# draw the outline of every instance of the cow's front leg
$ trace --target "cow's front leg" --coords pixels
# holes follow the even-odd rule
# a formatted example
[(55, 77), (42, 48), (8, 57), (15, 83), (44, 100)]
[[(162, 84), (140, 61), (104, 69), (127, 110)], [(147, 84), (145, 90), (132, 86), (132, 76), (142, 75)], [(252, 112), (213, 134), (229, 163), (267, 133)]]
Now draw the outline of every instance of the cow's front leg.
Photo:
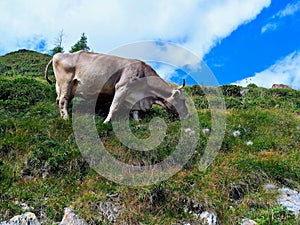
[(126, 86), (122, 86), (124, 87), (119, 87), (116, 91), (111, 105), (109, 111), (108, 115), (104, 121), (104, 123), (109, 123), (114, 114), (118, 109), (119, 107), (123, 102), (126, 97), (127, 91), (127, 90)]
[(139, 120), (138, 111), (133, 111), (133, 119), (138, 122), (139, 122)]

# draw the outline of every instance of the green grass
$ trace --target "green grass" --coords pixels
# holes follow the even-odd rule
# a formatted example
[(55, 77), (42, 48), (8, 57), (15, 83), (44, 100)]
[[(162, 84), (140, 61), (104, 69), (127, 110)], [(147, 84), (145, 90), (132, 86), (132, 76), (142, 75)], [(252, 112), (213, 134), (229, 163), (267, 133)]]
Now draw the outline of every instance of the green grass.
[[(230, 85), (222, 86), (227, 108), (226, 133), (219, 153), (211, 166), (205, 171), (199, 171), (199, 162), (209, 137), (201, 132), (198, 146), (195, 153), (184, 168), (168, 180), (150, 186), (140, 187), (128, 187), (117, 184), (99, 175), (87, 165), (78, 148), (73, 134), (72, 121), (65, 121), (59, 118), (59, 113), (55, 101), (55, 87), (47, 84), (42, 77), (50, 56), (28, 51), (20, 51), (0, 57), (0, 111), (1, 115), (0, 126), (0, 221), (7, 220), (15, 215), (24, 212), (19, 203), (26, 203), (44, 224), (51, 224), (55, 221), (61, 221), (65, 207), (72, 205), (79, 216), (91, 224), (109, 224), (108, 219), (102, 215), (98, 205), (102, 202), (113, 201), (123, 207), (122, 214), (118, 217), (117, 224), (122, 221), (131, 224), (137, 223), (148, 224), (171, 224), (177, 221), (195, 221), (192, 215), (186, 212), (187, 202), (197, 203), (201, 210), (210, 210), (216, 213), (221, 224), (239, 224), (241, 218), (248, 217), (262, 224), (295, 224), (300, 220), (276, 204), (275, 195), (264, 191), (263, 184), (271, 183), (300, 191), (300, 131), (296, 129), (300, 122), (300, 91), (283, 89), (266, 89), (250, 85), (246, 96), (240, 95), (241, 87)], [(151, 154), (141, 153), (133, 151), (122, 145), (114, 133), (111, 124), (103, 124), (104, 117), (96, 116), (96, 127), (103, 143), (116, 158), (125, 162), (134, 164), (158, 162), (167, 157), (178, 140), (180, 122), (170, 118), (166, 112), (158, 107), (156, 107), (144, 115), (138, 130), (134, 121), (130, 121), (132, 132), (139, 138), (145, 138), (150, 135), (147, 123), (154, 117), (161, 116), (168, 124), (168, 138)], [(194, 101), (198, 112), (200, 129), (211, 128), (211, 114), (206, 100), (201, 88), (197, 85), (184, 88)], [(232, 133), (237, 130), (241, 132), (236, 138)], [(197, 213), (199, 209), (190, 206), (190, 210)], [(119, 196), (112, 200), (107, 196), (112, 195)], [(245, 144), (249, 141), (253, 141), (252, 147)]]

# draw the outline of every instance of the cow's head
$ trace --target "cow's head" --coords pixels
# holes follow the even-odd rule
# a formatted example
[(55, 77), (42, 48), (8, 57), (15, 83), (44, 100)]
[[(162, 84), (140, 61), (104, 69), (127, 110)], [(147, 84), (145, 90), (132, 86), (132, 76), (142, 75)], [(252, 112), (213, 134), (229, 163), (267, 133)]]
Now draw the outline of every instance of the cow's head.
[(184, 94), (182, 93), (182, 89), (185, 85), (185, 80), (183, 80), (183, 84), (179, 87), (175, 89), (174, 88), (170, 97), (166, 99), (165, 106), (168, 111), (175, 116), (179, 116), (183, 118), (188, 118), (189, 116), (189, 114), (186, 103), (186, 98)]

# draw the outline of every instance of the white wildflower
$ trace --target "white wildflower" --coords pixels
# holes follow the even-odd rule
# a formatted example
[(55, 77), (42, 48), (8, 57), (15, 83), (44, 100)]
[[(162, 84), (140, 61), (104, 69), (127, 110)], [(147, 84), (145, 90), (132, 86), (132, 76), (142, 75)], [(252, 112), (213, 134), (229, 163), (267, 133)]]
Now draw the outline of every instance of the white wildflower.
[(203, 129), (202, 130), (203, 134), (209, 134), (210, 133), (210, 129), (209, 128), (205, 128)]
[(253, 144), (253, 142), (251, 141), (249, 141), (245, 144), (248, 146), (252, 146)]
[(191, 128), (186, 128), (183, 130), (187, 133), (191, 132), (192, 131)]
[(187, 128), (183, 130), (191, 136), (194, 136), (195, 135), (195, 131), (190, 128)]
[(233, 136), (235, 137), (240, 136), (241, 132), (240, 134), (240, 131), (237, 130), (233, 132)]

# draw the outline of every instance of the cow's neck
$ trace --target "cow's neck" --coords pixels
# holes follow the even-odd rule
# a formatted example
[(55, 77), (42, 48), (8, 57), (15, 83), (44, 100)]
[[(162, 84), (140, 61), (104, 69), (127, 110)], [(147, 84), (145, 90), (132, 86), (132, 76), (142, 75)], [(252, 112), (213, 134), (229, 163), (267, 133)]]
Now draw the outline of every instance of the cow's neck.
[(158, 85), (160, 86), (158, 87), (152, 87), (149, 89), (152, 93), (154, 98), (157, 99), (164, 99), (168, 98), (172, 95), (173, 91), (173, 89), (169, 84), (164, 81)]

